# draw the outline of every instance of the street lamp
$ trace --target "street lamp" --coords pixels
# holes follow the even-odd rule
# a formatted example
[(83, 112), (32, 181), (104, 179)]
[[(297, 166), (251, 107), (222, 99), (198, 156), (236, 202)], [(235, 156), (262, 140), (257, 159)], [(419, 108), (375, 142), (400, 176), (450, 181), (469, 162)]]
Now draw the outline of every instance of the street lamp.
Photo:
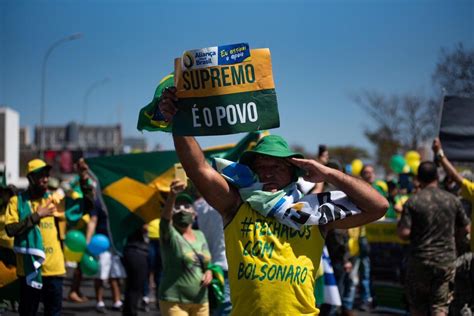
[(42, 68), (41, 94), (40, 122), (40, 157), (44, 159), (45, 135), (44, 131), (45, 117), (45, 96), (46, 74), (46, 68), (49, 57), (54, 49), (60, 45), (65, 42), (74, 40), (79, 39), (83, 36), (82, 33), (74, 33), (58, 40), (51, 45), (46, 52), (43, 59)]
[(93, 90), (100, 86), (101, 86), (110, 81), (110, 80), (108, 77), (104, 78), (104, 79), (96, 81), (90, 85), (86, 92), (84, 96), (83, 105), (83, 125), (85, 125), (87, 121), (87, 115), (88, 101), (89, 97)]

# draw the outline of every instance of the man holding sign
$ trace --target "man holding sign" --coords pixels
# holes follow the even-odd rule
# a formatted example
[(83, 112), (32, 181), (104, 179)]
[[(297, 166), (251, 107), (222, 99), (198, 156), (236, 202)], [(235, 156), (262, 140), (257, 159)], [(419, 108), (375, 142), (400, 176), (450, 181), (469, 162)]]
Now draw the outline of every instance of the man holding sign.
[[(329, 224), (320, 226), (301, 226), (299, 230), (282, 225), (274, 216), (261, 216), (262, 210), (251, 207), (247, 199), (243, 199), (242, 190), (226, 181), (223, 175), (214, 169), (208, 164), (198, 143), (193, 136), (179, 136), (184, 133), (174, 133), (174, 142), (176, 151), (187, 174), (209, 204), (217, 210), (223, 217), (233, 311), (233, 315), (265, 315), (274, 314), (297, 315), (319, 315), (314, 296), (314, 283), (324, 243), (324, 236), (329, 229), (355, 227), (371, 222), (383, 216), (388, 207), (387, 201), (363, 181), (322, 165), (316, 161), (304, 159), (302, 155), (292, 152), (285, 141), (280, 136), (272, 135), (262, 138), (257, 144), (254, 150), (245, 152), (239, 161), (255, 173), (262, 185), (260, 194), (255, 195), (256, 199), (272, 196), (295, 184), (299, 172), (303, 171), (305, 180), (316, 182), (326, 181), (343, 190), (361, 210), (354, 215), (345, 217), (331, 209), (334, 218), (323, 222)], [(183, 99), (177, 97), (177, 89), (173, 87), (165, 90), (158, 104), (160, 115), (168, 122), (176, 124), (178, 119), (183, 113)], [(329, 194), (317, 198), (325, 199), (331, 203)], [(296, 203), (292, 206), (296, 208), (301, 204)], [(236, 99), (236, 103), (246, 103)], [(346, 210), (336, 209), (339, 213)]]

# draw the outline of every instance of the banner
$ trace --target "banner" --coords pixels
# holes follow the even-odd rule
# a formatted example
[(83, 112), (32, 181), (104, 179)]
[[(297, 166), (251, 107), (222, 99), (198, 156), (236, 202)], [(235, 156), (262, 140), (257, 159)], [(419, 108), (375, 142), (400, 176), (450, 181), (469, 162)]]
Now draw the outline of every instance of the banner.
[[(245, 55), (246, 49), (231, 55), (232, 49), (226, 49), (230, 55), (229, 61), (223, 61), (209, 49), (189, 51), (184, 54), (188, 61), (178, 57), (175, 61), (175, 84), (179, 101), (178, 106), (179, 110), (173, 120), (173, 135), (219, 135), (261, 130), (279, 127), (279, 117), (269, 49), (256, 49), (250, 50), (250, 56)], [(242, 62), (230, 64), (225, 64), (232, 61), (240, 61), (242, 58)], [(211, 65), (210, 67), (202, 68), (202, 64)], [(193, 59), (189, 56), (199, 56)], [(221, 49), (220, 54), (225, 55)], [(201, 63), (196, 66), (197, 62)]]
[(474, 99), (452, 96), (445, 96), (441, 115), (439, 137), (442, 143), (444, 152), (449, 160), (463, 162), (474, 162)]
[(250, 49), (248, 43), (240, 43), (238, 44), (227, 45), (205, 48), (185, 51), (181, 59), (182, 63), (181, 69), (191, 70), (222, 65), (229, 65), (239, 63), (246, 61), (250, 61)]
[[(176, 151), (163, 151), (159, 152), (140, 153), (91, 158), (85, 159), (97, 180), (101, 193), (101, 197), (109, 219), (109, 229), (115, 249), (121, 252), (128, 236), (145, 223), (159, 217), (164, 201), (163, 192), (168, 192), (170, 185), (174, 178), (174, 164), (179, 162)], [(265, 132), (254, 132), (247, 135), (236, 145), (228, 145), (211, 148), (205, 151), (205, 155), (209, 158), (215, 155), (232, 159), (239, 157), (242, 152), (254, 147), (255, 143), (263, 136)]]
[(386, 219), (370, 223), (366, 225), (366, 234), (367, 238), (370, 243), (385, 243), (404, 244), (408, 244), (408, 241), (400, 239), (397, 234), (397, 221), (390, 219)]

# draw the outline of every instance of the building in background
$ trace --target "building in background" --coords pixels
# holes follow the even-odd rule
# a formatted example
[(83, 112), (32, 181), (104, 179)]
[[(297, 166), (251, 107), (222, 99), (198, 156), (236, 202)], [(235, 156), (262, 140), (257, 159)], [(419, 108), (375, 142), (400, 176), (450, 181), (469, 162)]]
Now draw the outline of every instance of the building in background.
[(122, 136), (121, 125), (102, 125), (96, 126), (82, 125), (72, 122), (64, 126), (55, 126), (35, 127), (34, 148), (35, 153), (40, 151), (42, 133), (44, 132), (44, 158), (47, 163), (53, 166), (53, 175), (68, 174), (73, 172), (73, 163), (80, 157), (91, 157), (117, 154), (122, 153), (123, 143)]
[(125, 153), (144, 152), (148, 151), (148, 148), (146, 140), (144, 137), (125, 137), (123, 141), (123, 152)]
[(19, 180), (19, 149), (20, 145), (19, 118), (19, 113), (7, 107), (0, 107), (0, 168), (2, 171), (6, 167), (6, 180), (7, 184), (17, 184)]

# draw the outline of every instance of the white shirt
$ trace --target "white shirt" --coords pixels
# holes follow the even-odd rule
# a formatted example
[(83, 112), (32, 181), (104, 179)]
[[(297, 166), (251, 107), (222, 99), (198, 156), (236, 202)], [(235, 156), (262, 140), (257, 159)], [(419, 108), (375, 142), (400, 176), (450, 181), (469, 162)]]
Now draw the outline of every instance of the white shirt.
[(223, 270), (228, 271), (228, 266), (225, 251), (225, 244), (223, 222), (221, 215), (202, 198), (198, 198), (194, 203), (194, 207), (197, 214), (197, 219), (199, 228), (204, 234), (206, 238), (212, 258), (212, 263), (221, 266)]

